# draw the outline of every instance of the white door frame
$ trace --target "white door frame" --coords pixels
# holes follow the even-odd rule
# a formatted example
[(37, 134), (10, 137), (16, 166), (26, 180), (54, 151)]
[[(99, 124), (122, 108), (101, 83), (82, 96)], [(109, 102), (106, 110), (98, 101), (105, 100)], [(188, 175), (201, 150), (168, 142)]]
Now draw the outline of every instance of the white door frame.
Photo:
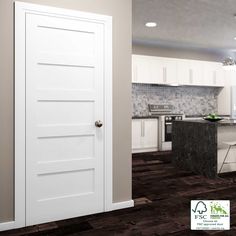
[(0, 224), (0, 231), (13, 228), (25, 227), (25, 187), (26, 189), (25, 182), (25, 147), (26, 143), (25, 138), (26, 133), (25, 114), (25, 103), (26, 99), (25, 82), (26, 73), (25, 68), (26, 67), (25, 60), (26, 53), (25, 42), (25, 18), (26, 14), (37, 14), (51, 16), (64, 17), (74, 19), (82, 19), (91, 22), (99, 23), (104, 25), (105, 32), (105, 41), (104, 82), (105, 80), (104, 89), (105, 93), (104, 98), (104, 108), (105, 112), (104, 117), (105, 130), (104, 135), (104, 172), (104, 211), (109, 211), (114, 209), (113, 202), (113, 195), (112, 193), (113, 189), (112, 152), (112, 72), (112, 17), (108, 16), (88, 13), (77, 11), (39, 5), (19, 2), (15, 2), (15, 203), (15, 217), (14, 221)]

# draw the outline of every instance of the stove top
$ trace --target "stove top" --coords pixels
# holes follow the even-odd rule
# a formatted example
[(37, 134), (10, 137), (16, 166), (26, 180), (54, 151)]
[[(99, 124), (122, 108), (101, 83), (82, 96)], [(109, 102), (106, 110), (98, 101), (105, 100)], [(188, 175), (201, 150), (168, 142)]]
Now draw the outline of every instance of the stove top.
[(183, 116), (183, 114), (179, 113), (175, 113), (171, 112), (173, 111), (173, 106), (171, 105), (160, 105), (150, 104), (148, 105), (150, 116)]

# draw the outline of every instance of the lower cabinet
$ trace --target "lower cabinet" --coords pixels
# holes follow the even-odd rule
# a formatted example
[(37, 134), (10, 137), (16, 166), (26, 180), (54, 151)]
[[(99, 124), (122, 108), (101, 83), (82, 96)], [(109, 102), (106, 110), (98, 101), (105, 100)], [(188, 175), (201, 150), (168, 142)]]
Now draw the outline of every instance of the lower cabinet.
[(158, 119), (133, 119), (132, 122), (132, 153), (149, 152), (158, 150)]
[(219, 92), (217, 100), (218, 110), (218, 114), (223, 115), (233, 115), (231, 110), (233, 105), (233, 103), (235, 103), (234, 97), (235, 95), (234, 91), (235, 91), (234, 87), (236, 87), (236, 71), (232, 71), (226, 71), (224, 72), (225, 76), (225, 82), (224, 80), (225, 85), (223, 89)]

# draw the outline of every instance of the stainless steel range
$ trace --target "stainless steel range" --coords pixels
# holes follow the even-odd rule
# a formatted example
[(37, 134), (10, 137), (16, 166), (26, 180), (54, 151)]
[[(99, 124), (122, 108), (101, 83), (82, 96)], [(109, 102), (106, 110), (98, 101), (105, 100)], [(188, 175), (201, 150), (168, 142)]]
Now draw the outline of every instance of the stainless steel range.
[(148, 106), (150, 115), (154, 117), (159, 117), (159, 121), (158, 136), (159, 149), (160, 151), (164, 151), (171, 150), (172, 148), (172, 124), (174, 120), (180, 120), (184, 119), (184, 114), (176, 114), (172, 112), (173, 110), (173, 106), (171, 105), (159, 105), (149, 104)]

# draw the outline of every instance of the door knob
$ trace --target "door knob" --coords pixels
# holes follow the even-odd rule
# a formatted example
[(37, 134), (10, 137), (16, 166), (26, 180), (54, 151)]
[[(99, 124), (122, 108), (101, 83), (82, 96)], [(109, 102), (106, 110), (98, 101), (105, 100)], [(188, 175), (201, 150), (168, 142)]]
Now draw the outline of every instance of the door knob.
[(102, 121), (99, 120), (95, 122), (95, 126), (99, 128), (101, 128), (103, 125)]

